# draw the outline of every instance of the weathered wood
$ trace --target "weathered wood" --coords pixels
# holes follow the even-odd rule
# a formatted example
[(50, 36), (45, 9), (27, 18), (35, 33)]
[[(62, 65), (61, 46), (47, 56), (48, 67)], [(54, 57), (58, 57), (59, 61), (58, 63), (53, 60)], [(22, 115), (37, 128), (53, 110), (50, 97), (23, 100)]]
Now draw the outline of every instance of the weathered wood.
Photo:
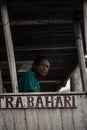
[(70, 109), (62, 109), (61, 111), (62, 125), (63, 130), (73, 130), (74, 125), (72, 121), (73, 119), (72, 114), (72, 110)]
[(86, 53), (87, 55), (87, 0), (83, 0), (83, 8), (84, 20), (84, 29), (85, 35), (84, 33), (85, 37), (85, 41)]
[(39, 129), (38, 126), (38, 122), (37, 111), (32, 109), (31, 110), (27, 109), (25, 110), (26, 118), (26, 122), (27, 130), (38, 130)]
[[(39, 129), (42, 130), (52, 130), (51, 127), (50, 117), (49, 114), (49, 110), (46, 110), (46, 108), (43, 112), (43, 110), (38, 111), (38, 119)], [(45, 119), (45, 120), (44, 121), (44, 119)]]
[[(61, 110), (59, 109), (53, 109), (55, 110), (51, 109), (48, 111), (49, 113), (51, 125), (51, 129), (54, 130), (62, 130), (62, 123)], [(55, 117), (53, 116), (56, 115)]]
[(1, 70), (0, 71), (0, 93), (3, 93), (3, 83), (2, 79)]
[[(77, 98), (78, 108), (77, 109), (73, 109), (72, 111), (73, 115), (73, 118), (74, 128), (72, 129), (77, 130), (81, 130), (79, 129), (86, 130), (85, 117), (84, 116), (83, 103), (81, 103), (85, 101), (81, 98), (85, 96), (78, 96)], [(87, 100), (87, 95), (86, 98)]]
[[(7, 109), (7, 111), (3, 110), (3, 117), (2, 117), (4, 121), (4, 126), (5, 130), (15, 130), (15, 125), (13, 112), (15, 111), (13, 110), (11, 110)], [(0, 130), (4, 130), (2, 129), (0, 129)], [(8, 120), (9, 118), (9, 122)]]
[(22, 108), (21, 110), (14, 110), (13, 115), (14, 113), (14, 118), (15, 130), (27, 130), (26, 125), (26, 121), (25, 112)]
[(9, 108), (11, 109), (16, 108), (27, 108), (31, 109), (35, 108), (33, 109), (38, 108), (38, 109), (45, 108), (75, 108), (77, 106), (76, 101), (76, 97), (71, 95), (72, 96), (68, 95), (63, 96), (58, 95), (60, 96), (54, 95), (56, 96), (51, 95), (50, 97), (50, 95), (46, 96), (39, 96), (41, 95), (37, 96), (31, 96), (33, 95), (29, 96), (13, 96), (9, 95), (11, 96), (1, 96), (0, 99), (1, 99), (0, 102), (0, 108), (6, 108), (4, 109)]
[(83, 92), (82, 91), (82, 84), (80, 72), (79, 65), (71, 76), (70, 79), (70, 87), (71, 91)]
[(2, 130), (6, 130), (5, 127), (5, 123), (3, 113), (4, 113), (3, 110), (0, 110), (0, 129)]
[(82, 100), (85, 100), (82, 102), (83, 112), (84, 112), (83, 115), (84, 113), (83, 117), (84, 115), (84, 120), (86, 128), (86, 130), (87, 130), (87, 96), (82, 97)]
[[(9, 130), (7, 129), (14, 130), (86, 130), (87, 128), (87, 95), (84, 93), (78, 93), (78, 95), (74, 93), (70, 94), (68, 92), (68, 95), (75, 95), (77, 99), (77, 107), (72, 109), (73, 108), (66, 108), (62, 109), (60, 108), (42, 109), (8, 109), (0, 109), (0, 130)], [(33, 95), (31, 94), (23, 94), (26, 96)], [(59, 93), (58, 93), (59, 96), (64, 95)], [(44, 96), (46, 96), (49, 94), (45, 93)], [(4, 94), (0, 94), (0, 98), (2, 95), (6, 95)], [(18, 94), (19, 98), (21, 95), (22, 94)], [(42, 95), (40, 94), (34, 94), (37, 95)], [(51, 93), (51, 95), (55, 95), (53, 94)], [(18, 95), (16, 94), (15, 94), (16, 96)], [(9, 95), (11, 94), (6, 94)], [(11, 95), (13, 95), (12, 93)], [(67, 95), (66, 93), (65, 95)], [(1, 100), (3, 100), (2, 98)]]
[(13, 92), (18, 92), (18, 86), (17, 81), (16, 68), (14, 54), (12, 42), (11, 31), (10, 30), (9, 19), (8, 15), (7, 8), (6, 6), (2, 6), (1, 8), (1, 12), (3, 25), (4, 30), (5, 40), (7, 51), (9, 66), (10, 71), (12, 86)]
[[(18, 20), (14, 21), (16, 20), (10, 22), (12, 23), (9, 24), (14, 25), (19, 25), (17, 26), (26, 25), (36, 25), (40, 24), (38, 25), (43, 24), (50, 24), (48, 23), (55, 24), (67, 24), (74, 23), (74, 20), (66, 19), (54, 19), (50, 20), (24, 20), (26, 21), (20, 20), (21, 21)], [(2, 25), (1, 22), (0, 25)]]
[(81, 28), (79, 23), (75, 24), (75, 31), (76, 41), (78, 53), (79, 63), (80, 68), (81, 76), (83, 87), (83, 91), (87, 91), (87, 78), (86, 69), (85, 60), (83, 46), (82, 39)]
[[(19, 47), (14, 48), (14, 49), (16, 52), (19, 51), (17, 52), (21, 51), (19, 52), (24, 51), (32, 51), (45, 50), (66, 50), (71, 49), (72, 50), (76, 49), (76, 45), (74, 48), (74, 46), (68, 47), (62, 47), (64, 46), (60, 47), (56, 46), (56, 47), (49, 45), (51, 46), (47, 45), (45, 46), (47, 47), (45, 47), (41, 46), (43, 47), (37, 46), (33, 47), (29, 46), (25, 47), (27, 46), (23, 47), (21, 45), (20, 49)], [(1, 48), (0, 52), (5, 52), (5, 49)]]

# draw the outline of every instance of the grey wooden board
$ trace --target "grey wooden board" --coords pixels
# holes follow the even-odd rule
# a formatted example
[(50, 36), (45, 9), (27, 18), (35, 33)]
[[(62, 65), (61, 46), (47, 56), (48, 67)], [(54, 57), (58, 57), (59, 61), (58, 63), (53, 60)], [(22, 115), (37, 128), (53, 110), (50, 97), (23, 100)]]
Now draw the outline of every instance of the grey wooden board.
[[(85, 125), (85, 119), (84, 121), (85, 118), (84, 117), (83, 106), (82, 102), (85, 102), (83, 101), (82, 100), (82, 96), (77, 96), (78, 109), (77, 107), (77, 109), (73, 109), (73, 118), (74, 126), (75, 128), (73, 129), (78, 130), (82, 130), (80, 129), (85, 130), (86, 130)], [(83, 95), (83, 97), (84, 97), (84, 96)]]
[(82, 99), (83, 103), (82, 101), (82, 106), (84, 114), (84, 118), (85, 126), (86, 130), (87, 130), (87, 95), (86, 95), (82, 97), (83, 101)]
[(65, 130), (74, 130), (74, 127), (72, 113), (72, 109), (61, 109), (61, 113), (62, 123), (62, 129)]
[(27, 130), (38, 130), (38, 125), (37, 114), (37, 110), (33, 109), (26, 109), (25, 113), (26, 111), (26, 120)]
[(49, 109), (0, 109), (0, 130), (87, 130), (87, 96), (85, 95), (77, 95), (77, 108), (68, 108), (60, 109), (58, 108), (52, 109), (53, 108)]
[(0, 110), (0, 130), (5, 130), (4, 118), (3, 113), (4, 113), (3, 110)]
[[(53, 109), (55, 110), (51, 109), (50, 108), (49, 113), (50, 117), (51, 125), (52, 130), (62, 130), (62, 123), (61, 114), (61, 110), (59, 109)], [(56, 116), (55, 117), (55, 115), (56, 115)]]
[(43, 111), (41, 108), (40, 112), (38, 109), (38, 118), (39, 126), (39, 130), (51, 130), (51, 124), (49, 115), (49, 111), (50, 110), (46, 109)]
[(16, 109), (18, 110), (15, 109), (13, 113), (14, 114), (14, 118), (15, 130), (27, 130), (26, 127), (26, 121), (24, 109)]
[(1, 70), (0, 71), (0, 93), (3, 93), (3, 83), (2, 79)]
[(4, 129), (7, 130), (15, 130), (14, 120), (13, 116), (13, 112), (14, 110), (7, 109), (5, 112), (5, 108), (3, 111), (3, 115), (4, 125)]

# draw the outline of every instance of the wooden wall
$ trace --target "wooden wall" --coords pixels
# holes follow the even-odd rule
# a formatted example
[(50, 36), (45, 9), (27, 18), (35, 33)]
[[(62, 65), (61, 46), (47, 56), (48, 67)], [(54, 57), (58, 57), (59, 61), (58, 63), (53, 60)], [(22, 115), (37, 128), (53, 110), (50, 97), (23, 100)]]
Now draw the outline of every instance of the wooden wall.
[(59, 108), (51, 109), (53, 108), (47, 109), (14, 109), (0, 109), (0, 130), (87, 130), (87, 95), (85, 94), (73, 94), (76, 96), (77, 100), (77, 107), (75, 108)]

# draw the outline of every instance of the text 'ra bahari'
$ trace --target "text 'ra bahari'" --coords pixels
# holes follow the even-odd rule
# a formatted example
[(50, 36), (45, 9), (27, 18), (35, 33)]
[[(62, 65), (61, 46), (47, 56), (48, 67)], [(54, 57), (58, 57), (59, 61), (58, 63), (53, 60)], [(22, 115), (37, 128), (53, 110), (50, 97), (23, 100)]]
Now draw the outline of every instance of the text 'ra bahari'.
[(53, 95), (51, 96), (48, 95), (44, 96), (39, 96), (41, 95), (35, 96), (30, 96), (32, 95), (26, 96), (20, 96), (16, 95), (18, 96), (0, 96), (0, 108), (75, 108), (77, 106), (76, 103), (76, 96), (72, 95), (73, 96), (69, 95), (66, 95), (62, 96), (58, 95), (54, 96)]

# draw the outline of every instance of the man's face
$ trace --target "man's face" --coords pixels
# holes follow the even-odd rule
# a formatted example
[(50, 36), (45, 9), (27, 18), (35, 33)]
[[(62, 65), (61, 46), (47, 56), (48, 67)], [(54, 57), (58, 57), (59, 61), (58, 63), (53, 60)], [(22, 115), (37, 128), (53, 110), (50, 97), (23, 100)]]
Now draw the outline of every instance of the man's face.
[(48, 60), (44, 59), (43, 59), (38, 66), (37, 70), (40, 75), (42, 76), (46, 76), (49, 70), (50, 66), (50, 64)]

